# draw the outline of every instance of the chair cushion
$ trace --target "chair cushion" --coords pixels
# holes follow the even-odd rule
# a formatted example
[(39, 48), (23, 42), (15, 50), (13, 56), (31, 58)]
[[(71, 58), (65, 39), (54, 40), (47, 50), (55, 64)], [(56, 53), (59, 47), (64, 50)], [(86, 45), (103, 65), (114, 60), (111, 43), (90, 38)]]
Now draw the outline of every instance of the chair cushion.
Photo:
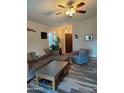
[(80, 49), (79, 51), (79, 55), (81, 53), (89, 53), (89, 50), (87, 49)]
[(78, 55), (79, 53), (79, 51), (75, 51), (71, 54), (74, 55)]

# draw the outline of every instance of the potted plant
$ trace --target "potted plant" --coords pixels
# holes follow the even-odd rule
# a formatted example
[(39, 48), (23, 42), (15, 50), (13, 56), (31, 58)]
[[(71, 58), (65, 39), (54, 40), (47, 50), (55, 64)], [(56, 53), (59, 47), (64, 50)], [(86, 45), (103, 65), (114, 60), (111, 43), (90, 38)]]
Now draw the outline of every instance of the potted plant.
[(59, 46), (60, 40), (58, 36), (56, 40), (54, 40), (54, 43), (48, 48), (53, 51), (55, 50), (59, 50)]

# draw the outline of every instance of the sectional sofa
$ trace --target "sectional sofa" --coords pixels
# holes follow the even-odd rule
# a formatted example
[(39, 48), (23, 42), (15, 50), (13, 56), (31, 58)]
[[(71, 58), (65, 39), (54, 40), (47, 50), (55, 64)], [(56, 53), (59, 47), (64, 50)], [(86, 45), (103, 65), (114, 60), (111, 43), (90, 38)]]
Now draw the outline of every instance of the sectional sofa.
[(37, 70), (51, 62), (52, 60), (65, 61), (69, 61), (69, 55), (56, 55), (58, 56), (50, 55), (44, 55), (40, 57), (35, 56), (35, 53), (34, 52), (30, 52), (29, 54), (28, 52), (27, 59), (27, 81), (29, 81), (35, 77), (35, 73)]

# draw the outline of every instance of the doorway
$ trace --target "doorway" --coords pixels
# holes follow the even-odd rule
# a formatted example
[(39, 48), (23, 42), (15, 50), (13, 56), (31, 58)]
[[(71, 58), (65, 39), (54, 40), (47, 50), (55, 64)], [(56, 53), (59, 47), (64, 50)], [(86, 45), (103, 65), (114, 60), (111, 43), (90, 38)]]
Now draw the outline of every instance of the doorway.
[(67, 53), (71, 53), (72, 51), (72, 33), (66, 33), (65, 36), (65, 52)]

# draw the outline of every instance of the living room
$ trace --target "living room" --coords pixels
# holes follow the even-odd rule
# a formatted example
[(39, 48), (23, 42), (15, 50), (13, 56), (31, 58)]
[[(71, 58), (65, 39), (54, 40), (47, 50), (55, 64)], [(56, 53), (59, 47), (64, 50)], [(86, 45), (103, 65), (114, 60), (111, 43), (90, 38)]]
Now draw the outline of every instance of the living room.
[[(69, 63), (68, 69), (67, 74), (62, 80), (67, 79), (66, 81), (68, 81), (73, 80), (71, 81), (75, 84), (69, 85), (69, 82), (68, 82), (66, 87), (70, 87), (71, 88), (64, 89), (65, 87), (61, 84), (65, 84), (65, 82), (61, 81), (57, 85), (56, 82), (53, 86), (56, 84), (56, 86), (51, 88), (55, 90), (50, 92), (66, 92), (71, 93), (72, 91), (81, 92), (79, 89), (75, 89), (75, 87), (80, 86), (77, 88), (84, 89), (84, 91), (96, 92), (97, 91), (96, 86), (97, 83), (96, 78), (97, 72), (96, 74), (97, 60), (97, 19), (96, 4), (96, 0), (94, 0), (91, 4), (93, 5), (87, 7), (86, 8), (87, 12), (83, 14), (78, 13), (73, 16), (65, 16), (64, 14), (58, 15), (53, 14), (53, 10), (51, 14), (47, 13), (50, 8), (46, 9), (42, 8), (44, 7), (43, 5), (40, 9), (35, 6), (39, 6), (39, 2), (42, 6), (42, 1), (37, 2), (35, 1), (28, 1), (28, 11), (27, 32), (27, 38), (28, 66), (28, 85), (32, 88), (31, 84), (37, 85), (36, 82), (40, 82), (38, 78), (37, 80), (37, 75), (39, 78), (39, 75), (36, 69), (40, 69), (40, 75), (42, 71), (42, 76), (44, 79), (40, 80), (43, 84), (42, 88), (45, 84), (42, 82), (46, 82), (44, 80), (49, 80), (53, 82), (55, 81), (47, 78), (49, 77), (46, 78), (47, 72), (42, 69), (51, 69), (47, 67), (52, 63), (56, 63), (52, 61), (54, 60), (59, 61), (68, 61)], [(87, 84), (85, 85), (86, 82), (81, 82), (84, 83), (85, 86), (81, 86), (78, 84), (76, 82), (80, 82), (80, 80), (78, 81), (78, 79), (83, 77), (83, 76), (76, 78), (76, 79), (71, 77), (74, 77), (69, 75), (71, 74), (75, 75), (77, 74), (72, 73), (73, 69), (71, 69), (74, 65), (76, 70), (77, 67), (81, 69), (81, 71), (77, 71), (76, 73), (88, 74), (89, 74), (89, 71), (95, 74), (86, 77), (82, 80), (87, 81), (88, 78), (89, 80), (88, 85)], [(78, 4), (81, 8), (81, 10), (83, 5), (85, 7), (84, 2), (80, 1), (74, 2), (74, 4)], [(45, 4), (52, 5), (53, 3), (45, 1), (44, 2)], [(78, 53), (81, 57), (81, 59), (75, 59), (74, 56), (78, 56), (79, 58)], [(41, 14), (39, 17), (39, 9), (41, 12), (41, 9), (44, 9)], [(58, 68), (53, 66), (50, 72), (52, 73), (53, 68)], [(37, 19), (41, 16), (45, 18), (43, 19)], [(51, 47), (57, 45), (57, 49), (52, 49), (55, 47)], [(86, 64), (87, 67), (88, 65), (87, 69), (91, 69), (89, 70), (84, 69)], [(72, 1), (64, 1), (65, 4)], [(83, 73), (82, 72), (82, 70), (86, 70), (87, 73), (83, 72)], [(50, 91), (50, 89), (46, 90), (47, 91), (43, 90), (46, 92)], [(59, 1), (60, 2), (56, 2), (59, 3), (63, 4), (64, 3)], [(87, 6), (88, 3), (87, 1), (86, 3), (85, 1), (86, 5)], [(44, 77), (43, 72), (44, 74), (45, 72), (45, 77)], [(50, 19), (49, 20), (45, 19), (46, 18)], [(80, 65), (85, 65), (80, 67)], [(92, 69), (90, 66), (93, 66)], [(90, 78), (90, 77), (94, 77), (95, 78)], [(34, 17), (37, 16), (38, 18)], [(56, 4), (55, 5), (58, 7)], [(84, 87), (87, 86), (89, 87)]]
[[(85, 3), (79, 0), (75, 1), (57, 1), (51, 2), (50, 0), (42, 2), (43, 1), (37, 1), (29, 0), (28, 2), (27, 33), (27, 54), (28, 52), (27, 61), (28, 61), (27, 65), (28, 73), (27, 77), (28, 83), (28, 92), (34, 91), (30, 89), (35, 88), (37, 84), (40, 86), (36, 87), (42, 89), (40, 90), (35, 90), (36, 93), (36, 91), (40, 91), (48, 93), (64, 92), (71, 93), (74, 91), (77, 93), (83, 93), (82, 90), (86, 92), (93, 92), (93, 93), (97, 91), (97, 72), (96, 74), (97, 68), (97, 18), (96, 1), (90, 2), (91, 4), (92, 5), (88, 6), (89, 2), (87, 0)], [(61, 7), (58, 9), (57, 3), (63, 5), (67, 3), (70, 2), (74, 3), (70, 6), (78, 5), (80, 9), (87, 10), (87, 12), (82, 14), (83, 13), (76, 14), (72, 16), (68, 16), (64, 14), (56, 15), (53, 11), (60, 11)], [(64, 70), (60, 70), (61, 73), (67, 72), (65, 76), (61, 74), (63, 76), (62, 80), (57, 83), (60, 78), (59, 76), (58, 79), (52, 80), (53, 77), (49, 78), (46, 76), (48, 73), (52, 73), (52, 69), (54, 72), (59, 67), (61, 68), (64, 64), (55, 64), (54, 60), (57, 61), (68, 62), (68, 64), (65, 64), (65, 71)], [(44, 9), (44, 4), (47, 6), (55, 5), (56, 6), (52, 8), (50, 7)], [(80, 75), (79, 73), (86, 74), (85, 77)], [(49, 89), (44, 88), (45, 85), (48, 85), (50, 84), (52, 85), (46, 87)], [(82, 82), (79, 84), (83, 84), (83, 86), (79, 86), (78, 82)], [(80, 68), (78, 72), (74, 70)], [(75, 75), (78, 75), (78, 77), (72, 77)], [(77, 58), (79, 59), (75, 59), (75, 56), (79, 57)], [(47, 72), (43, 69), (45, 69), (50, 72)], [(58, 73), (55, 74), (58, 76)], [(41, 12), (40, 16), (39, 12)], [(57, 47), (55, 50), (55, 46)], [(58, 67), (54, 67), (56, 66), (54, 65), (58, 66)], [(83, 80), (81, 79), (79, 78), (83, 78)], [(75, 67), (75, 69), (72, 68)], [(81, 55), (81, 60), (80, 58)]]
[[(0, 5), (1, 13), (1, 32), (0, 36), (1, 44), (1, 64), (0, 71), (1, 75), (0, 79), (1, 85), (0, 93), (64, 93), (124, 93), (123, 85), (124, 79), (123, 71), (124, 67), (123, 51), (124, 51), (123, 37), (124, 33), (123, 20), (124, 13), (122, 12), (124, 1), (120, 0), (116, 2), (112, 0), (98, 0), (97, 5), (97, 17), (96, 14), (96, 8), (92, 8), (96, 5), (93, 4), (94, 0), (74, 0), (78, 3), (72, 3), (73, 0), (56, 0), (8, 0), (6, 3), (6, 0), (2, 0)], [(70, 47), (70, 52), (66, 52), (66, 45), (65, 38), (67, 33), (72, 34), (72, 51)], [(54, 35), (57, 42), (53, 42), (55, 46), (50, 47), (54, 40), (54, 38), (50, 39), (49, 35), (53, 37)], [(28, 52), (32, 60), (28, 60)], [(30, 77), (26, 74), (33, 76), (29, 80), (26, 78)], [(83, 6), (77, 10), (77, 6)], [(50, 51), (45, 52), (44, 48)], [(27, 68), (30, 73), (27, 73)], [(28, 6), (28, 12), (26, 10)], [(47, 55), (46, 53), (51, 53)], [(31, 17), (28, 16), (31, 15)]]

